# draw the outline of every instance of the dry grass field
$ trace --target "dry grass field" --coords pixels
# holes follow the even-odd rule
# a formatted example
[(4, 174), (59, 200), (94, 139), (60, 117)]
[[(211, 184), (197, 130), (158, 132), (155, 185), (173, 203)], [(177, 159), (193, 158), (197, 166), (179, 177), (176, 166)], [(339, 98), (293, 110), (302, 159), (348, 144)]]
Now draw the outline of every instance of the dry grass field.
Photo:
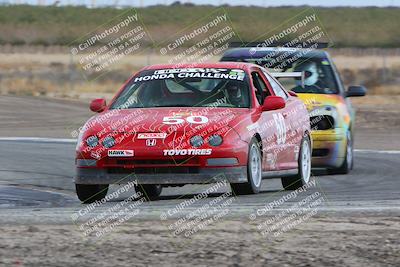
[[(123, 57), (118, 63), (108, 69), (106, 73), (97, 79), (88, 79), (79, 65), (76, 58), (72, 57), (65, 47), (65, 53), (61, 53), (59, 48), (57, 53), (49, 53), (38, 50), (37, 52), (27, 49), (28, 53), (23, 53), (19, 51), (14, 51), (7, 53), (0, 53), (0, 94), (7, 95), (42, 96), (62, 98), (85, 99), (96, 97), (103, 97), (110, 98), (130, 75), (144, 66), (153, 64), (168, 63), (172, 56), (162, 56), (154, 51), (148, 51), (142, 54)], [(358, 55), (352, 56), (333, 50), (332, 54), (335, 62), (342, 75), (345, 84), (363, 84), (368, 87), (370, 95), (400, 95), (400, 54), (396, 55)], [(209, 60), (213, 62), (218, 61), (219, 56), (215, 56)]]

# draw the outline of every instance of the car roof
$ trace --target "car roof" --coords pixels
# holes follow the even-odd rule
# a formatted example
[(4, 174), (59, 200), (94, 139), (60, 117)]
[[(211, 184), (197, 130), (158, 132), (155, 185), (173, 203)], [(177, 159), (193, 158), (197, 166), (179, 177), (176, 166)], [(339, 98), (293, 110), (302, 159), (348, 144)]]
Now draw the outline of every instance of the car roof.
[(215, 63), (197, 63), (175, 64), (158, 64), (149, 66), (142, 69), (141, 70), (141, 71), (146, 70), (165, 69), (186, 68), (217, 68), (240, 69), (247, 70), (247, 71), (252, 67), (260, 67), (257, 65), (252, 63), (238, 62), (219, 62)]
[(228, 50), (223, 54), (222, 59), (226, 59), (233, 58), (238, 59), (257, 58), (261, 58), (273, 54), (273, 57), (277, 57), (283, 54), (288, 52), (299, 57), (316, 58), (325, 58), (330, 57), (326, 51), (317, 49), (304, 49), (298, 48), (276, 47), (243, 47), (241, 48), (233, 48)]

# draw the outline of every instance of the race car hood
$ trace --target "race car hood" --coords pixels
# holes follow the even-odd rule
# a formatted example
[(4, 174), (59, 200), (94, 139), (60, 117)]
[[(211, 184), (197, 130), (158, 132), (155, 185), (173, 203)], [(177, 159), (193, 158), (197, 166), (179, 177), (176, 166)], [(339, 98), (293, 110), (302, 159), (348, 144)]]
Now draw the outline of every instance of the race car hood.
[(321, 107), (332, 106), (336, 108), (340, 108), (340, 106), (344, 105), (344, 101), (342, 97), (340, 95), (328, 94), (317, 94), (297, 93), (298, 97), (304, 102), (309, 112), (316, 109)]
[(228, 125), (232, 128), (247, 116), (248, 109), (236, 108), (188, 108), (147, 108), (139, 109), (109, 110), (104, 112), (91, 118), (84, 127), (93, 132), (102, 132), (107, 133), (111, 132), (128, 133), (150, 133), (157, 132), (164, 133), (194, 131), (197, 129), (206, 129), (208, 133), (215, 131), (224, 126)]
[[(188, 149), (193, 147), (191, 141), (194, 136), (200, 136), (203, 140), (205, 144), (213, 134), (223, 136), (224, 144), (235, 143), (240, 139), (237, 129), (232, 129), (236, 126), (240, 124), (241, 121), (250, 117), (248, 109), (216, 108), (143, 108), (141, 109), (113, 110), (108, 110), (91, 118), (85, 125), (78, 141), (76, 149), (79, 157), (87, 157), (89, 152), (91, 157), (100, 158), (105, 157), (108, 149), (135, 149), (143, 154), (150, 153), (160, 153), (159, 150), (172, 149)], [(96, 145), (91, 148), (87, 145), (94, 137)], [(148, 148), (154, 143), (156, 145), (150, 149)]]
[(327, 115), (333, 116), (337, 122), (337, 127), (343, 127), (348, 126), (351, 120), (351, 115), (348, 111), (345, 101), (342, 96), (338, 95), (330, 94), (305, 94), (299, 93), (298, 96), (305, 104), (309, 112), (310, 116)]

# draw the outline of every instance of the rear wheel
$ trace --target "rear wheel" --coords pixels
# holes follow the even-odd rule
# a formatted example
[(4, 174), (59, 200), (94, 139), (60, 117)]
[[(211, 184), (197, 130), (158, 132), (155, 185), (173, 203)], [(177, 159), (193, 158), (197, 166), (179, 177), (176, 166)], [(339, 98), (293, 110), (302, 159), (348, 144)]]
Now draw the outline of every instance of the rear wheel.
[(94, 184), (75, 184), (77, 196), (78, 196), (79, 200), (86, 204), (101, 200), (102, 199), (107, 195), (109, 185), (107, 184), (98, 184), (100, 185)]
[(310, 181), (311, 173), (311, 143), (309, 137), (305, 136), (302, 140), (299, 153), (298, 164), (298, 174), (291, 176), (281, 178), (282, 186), (283, 184), (284, 189), (289, 190), (295, 190), (301, 187), (306, 184)]
[(348, 131), (346, 137), (346, 152), (344, 160), (342, 164), (339, 168), (328, 169), (328, 172), (331, 174), (346, 174), (350, 172), (353, 168), (353, 144), (352, 135), (351, 131)]
[(261, 154), (260, 148), (257, 139), (253, 138), (249, 146), (248, 161), (247, 168), (247, 172), (248, 182), (244, 183), (231, 184), (231, 188), (234, 194), (239, 195), (250, 194), (254, 194), (259, 193), (261, 186), (262, 177)]
[(162, 191), (162, 186), (160, 185), (147, 184), (143, 185), (139, 185), (135, 186), (135, 188), (136, 192), (140, 192), (144, 198), (145, 197), (148, 200), (156, 200), (160, 196)]

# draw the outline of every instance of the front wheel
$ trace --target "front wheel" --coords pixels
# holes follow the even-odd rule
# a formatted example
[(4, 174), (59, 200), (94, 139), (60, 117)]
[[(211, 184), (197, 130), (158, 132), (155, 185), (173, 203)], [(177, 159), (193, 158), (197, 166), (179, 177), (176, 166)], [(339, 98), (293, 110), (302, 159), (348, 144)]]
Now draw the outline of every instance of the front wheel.
[(353, 168), (353, 144), (352, 135), (351, 131), (348, 131), (346, 137), (346, 152), (344, 160), (342, 164), (339, 168), (328, 169), (328, 173), (331, 174), (346, 174), (350, 172)]
[(289, 190), (295, 190), (305, 185), (310, 181), (311, 173), (311, 143), (309, 137), (305, 136), (302, 140), (299, 153), (298, 162), (298, 173), (295, 175), (281, 178), (282, 186), (283, 184), (284, 189)]
[(253, 138), (251, 142), (250, 141), (248, 156), (247, 172), (248, 182), (244, 183), (231, 184), (231, 188), (234, 194), (239, 195), (251, 194), (255, 194), (259, 193), (261, 187), (262, 175), (262, 168), (261, 164), (262, 162), (261, 157), (261, 153), (259, 145), (257, 139)]
[(81, 202), (86, 204), (95, 202), (100, 200), (104, 198), (107, 194), (109, 186), (108, 184), (75, 184), (77, 196)]

